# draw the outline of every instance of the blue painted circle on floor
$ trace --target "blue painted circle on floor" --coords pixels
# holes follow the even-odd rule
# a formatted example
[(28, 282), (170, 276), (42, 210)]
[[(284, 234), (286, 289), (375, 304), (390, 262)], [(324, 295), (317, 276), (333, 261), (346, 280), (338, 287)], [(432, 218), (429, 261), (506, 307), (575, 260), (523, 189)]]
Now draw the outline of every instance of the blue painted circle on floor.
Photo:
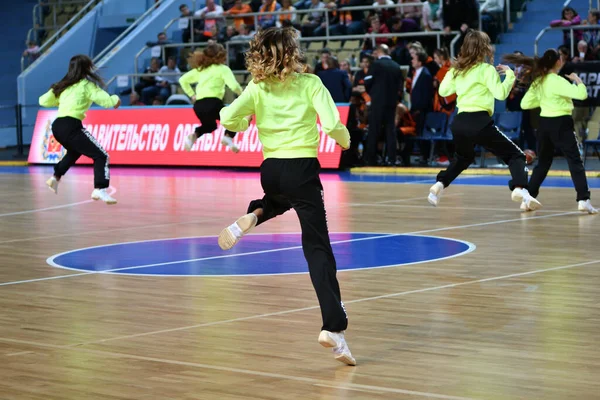
[[(74, 250), (50, 257), (47, 261), (52, 266), (82, 271), (136, 275), (189, 276), (220, 276), (307, 273), (307, 266), (301, 247), (301, 235), (297, 233), (286, 234), (262, 234), (245, 236), (231, 251), (224, 252), (217, 246), (217, 237), (199, 237), (123, 243)], [(454, 257), (473, 251), (476, 246), (467, 242), (439, 237), (380, 233), (334, 233), (330, 236), (339, 271), (348, 270), (378, 268), (420, 263)]]

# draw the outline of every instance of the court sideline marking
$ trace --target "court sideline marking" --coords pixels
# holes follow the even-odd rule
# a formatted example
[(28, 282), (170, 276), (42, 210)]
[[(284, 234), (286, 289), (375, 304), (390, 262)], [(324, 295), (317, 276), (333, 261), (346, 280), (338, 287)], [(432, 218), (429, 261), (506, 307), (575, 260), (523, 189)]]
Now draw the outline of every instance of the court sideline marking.
[[(458, 287), (480, 283), (514, 278), (559, 270), (567, 269), (599, 263), (600, 259), (596, 259), (591, 261), (530, 271), (480, 279), (412, 290), (356, 299), (344, 301), (344, 304), (351, 304), (383, 299), (398, 297), (415, 294)], [(307, 307), (287, 310), (217, 321), (180, 327), (128, 335), (62, 346), (66, 348), (103, 343), (107, 342), (161, 334), (212, 326), (277, 316), (319, 309), (319, 305)]]
[[(28, 214), (46, 211), (65, 208), (94, 202), (97, 200), (90, 199), (83, 201), (54, 206), (44, 208), (28, 210), (8, 213), (0, 214), (0, 218), (1, 217), (20, 215)], [(112, 195), (117, 192), (116, 188), (109, 186), (110, 191), (109, 195)]]
[[(213, 218), (204, 220), (170, 223), (146, 225), (138, 226), (134, 227), (118, 228), (106, 230), (89, 231), (85, 232), (73, 233), (25, 238), (0, 241), (0, 245), (5, 244), (38, 240), (44, 240), (64, 237), (86, 235), (100, 233), (105, 233), (129, 230), (144, 229), (162, 227), (166, 226), (190, 224), (205, 222), (210, 222), (224, 220), (227, 218), (224, 217), (222, 218)], [(373, 205), (391, 202), (401, 202), (408, 201), (423, 200), (425, 196), (418, 196), (420, 197), (407, 198), (371, 203)], [(326, 209), (331, 209), (347, 207), (352, 207), (354, 203), (334, 203), (336, 204), (326, 205)], [(444, 197), (458, 196), (462, 195), (462, 193), (454, 193), (446, 195)], [(86, 201), (78, 204), (86, 203), (90, 201)], [(229, 222), (232, 218), (227, 217)], [(31, 212), (35, 212), (35, 210), (30, 210)], [(36, 210), (40, 212), (44, 210)]]
[[(474, 400), (476, 399), (427, 392), (415, 391), (403, 389), (353, 383), (342, 383), (336, 384), (336, 382), (304, 377), (237, 368), (168, 359), (136, 355), (125, 353), (107, 351), (82, 348), (78, 348), (74, 349), (63, 346), (20, 340), (4, 338), (0, 338), (1, 341), (12, 343), (28, 345), (56, 350), (74, 350), (85, 353), (108, 357), (131, 359), (136, 360), (189, 367), (254, 376), (271, 378), (313, 384), (311, 385), (330, 387), (338, 389), (367, 391), (372, 393), (374, 391), (409, 395), (432, 398), (448, 400)], [(30, 353), (28, 352), (22, 352), (20, 354)]]
[[(189, 326), (125, 336), (111, 338), (69, 345), (55, 345), (8, 338), (0, 338), (1, 341), (59, 350), (74, 349), (78, 351), (93, 354), (121, 358), (126, 358), (166, 364), (186, 366), (219, 371), (266, 377), (310, 383), (314, 385), (323, 385), (344, 389), (371, 390), (405, 394), (451, 400), (467, 400), (468, 398), (416, 391), (350, 383), (338, 385), (329, 381), (321, 381), (316, 379), (257, 371), (196, 363), (158, 358), (133, 355), (129, 354), (82, 348), (81, 346), (104, 343), (110, 341), (127, 339), (158, 334), (167, 333), (197, 328), (283, 315), (318, 309), (318, 306), (307, 307), (263, 314)], [(567, 269), (599, 263), (600, 259), (590, 261), (536, 270), (468, 281), (376, 296), (351, 300), (344, 302), (348, 304), (357, 303), (446, 289), (486, 282), (508, 279), (548, 272)], [(4, 356), (15, 356), (32, 353), (29, 351), (8, 354)]]

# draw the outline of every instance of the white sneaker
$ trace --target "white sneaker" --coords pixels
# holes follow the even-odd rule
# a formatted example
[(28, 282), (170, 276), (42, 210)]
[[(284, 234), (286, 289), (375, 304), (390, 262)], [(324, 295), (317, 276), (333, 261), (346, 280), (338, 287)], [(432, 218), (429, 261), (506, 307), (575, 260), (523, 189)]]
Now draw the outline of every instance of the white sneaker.
[(184, 143), (184, 147), (186, 151), (191, 151), (192, 147), (194, 146), (195, 142), (197, 139), (197, 137), (195, 133), (192, 133), (186, 137)]
[[(534, 211), (542, 207), (541, 203), (536, 199), (530, 195), (527, 189), (515, 188), (511, 195), (512, 202), (513, 201), (521, 203), (520, 210), (530, 211)], [(523, 205), (523, 204), (525, 204), (525, 209)]]
[(345, 340), (344, 332), (331, 332), (325, 330), (321, 331), (319, 336), (318, 341), (323, 347), (329, 348), (333, 348), (334, 358), (339, 361), (348, 365), (355, 366), (356, 362), (355, 358), (353, 357)]
[(249, 213), (239, 218), (235, 223), (224, 229), (221, 232), (218, 239), (218, 244), (222, 250), (228, 250), (234, 247), (241, 238), (255, 227), (258, 221), (257, 216), (253, 213)]
[(238, 153), (239, 151), (239, 147), (234, 143), (232, 138), (226, 135), (223, 135), (221, 142), (221, 144), (230, 148), (234, 153)]
[(440, 182), (436, 182), (430, 189), (430, 193), (428, 196), (428, 202), (432, 205), (436, 207), (438, 205), (444, 189), (444, 185)]
[(57, 194), (59, 181), (57, 180), (55, 176), (53, 176), (47, 180), (46, 183), (50, 190), (51, 190), (56, 194)]
[(590, 200), (589, 199), (587, 200), (582, 200), (578, 202), (578, 210), (584, 212), (586, 212), (590, 214), (596, 214), (598, 213), (598, 209), (594, 208), (591, 204)]
[(107, 189), (94, 189), (94, 190), (91, 195), (92, 200), (101, 200), (110, 205), (118, 203), (117, 202), (117, 200), (111, 197), (106, 190)]

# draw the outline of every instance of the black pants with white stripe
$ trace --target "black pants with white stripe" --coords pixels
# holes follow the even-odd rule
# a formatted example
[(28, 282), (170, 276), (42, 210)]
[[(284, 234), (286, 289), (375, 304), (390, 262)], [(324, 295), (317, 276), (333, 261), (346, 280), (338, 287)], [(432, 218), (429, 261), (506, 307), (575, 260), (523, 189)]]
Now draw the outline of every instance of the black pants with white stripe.
[(480, 145), (504, 161), (509, 167), (512, 178), (508, 186), (512, 190), (516, 187), (528, 188), (526, 158), (522, 150), (512, 141), (497, 129), (492, 119), (487, 112), (462, 112), (455, 117), (451, 127), (455, 149), (455, 156), (449, 167), (438, 174), (437, 181), (443, 183), (445, 187), (449, 186), (460, 174), (472, 164), (475, 158), (475, 146)]
[(259, 225), (293, 208), (296, 212), (301, 225), (303, 254), (308, 264), (310, 277), (320, 305), (323, 323), (322, 329), (334, 332), (344, 331), (347, 327), (347, 316), (342, 302), (339, 284), (336, 276), (337, 268), (329, 237), (323, 194), (323, 187), (319, 178), (320, 164), (316, 158), (300, 158), (296, 159), (266, 159), (261, 166), (261, 184), (265, 194), (262, 199), (252, 201), (248, 208), (248, 214), (259, 208), (263, 208), (263, 214), (258, 221)]
[(109, 158), (108, 154), (91, 134), (85, 130), (81, 121), (71, 117), (61, 117), (56, 119), (52, 125), (53, 137), (66, 149), (67, 153), (54, 168), (54, 174), (57, 179), (61, 178), (76, 161), (83, 155), (92, 159), (94, 164), (94, 187), (98, 189), (108, 188), (110, 176), (109, 171)]
[(590, 193), (587, 181), (584, 165), (580, 154), (572, 117), (570, 116), (550, 117), (540, 117), (539, 128), (537, 132), (539, 146), (538, 163), (534, 169), (529, 184), (529, 190), (532, 196), (537, 197), (540, 187), (545, 179), (553, 161), (555, 148), (559, 149), (567, 160), (569, 169), (577, 194), (577, 201), (590, 199)]

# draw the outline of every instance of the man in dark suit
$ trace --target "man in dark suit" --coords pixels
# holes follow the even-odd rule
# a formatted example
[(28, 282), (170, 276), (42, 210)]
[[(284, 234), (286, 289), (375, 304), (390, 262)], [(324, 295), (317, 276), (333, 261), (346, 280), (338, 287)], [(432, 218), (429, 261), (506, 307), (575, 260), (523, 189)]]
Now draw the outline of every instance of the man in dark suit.
[(371, 99), (371, 104), (369, 116), (369, 128), (367, 141), (366, 160), (368, 165), (376, 165), (377, 144), (382, 128), (384, 129), (387, 156), (385, 161), (385, 165), (394, 165), (396, 160), (396, 150), (397, 142), (394, 122), (396, 106), (402, 95), (404, 81), (400, 66), (390, 58), (388, 45), (383, 44), (376, 47), (373, 55), (376, 59), (370, 66), (368, 74), (364, 79), (366, 89)]
[[(420, 136), (423, 130), (426, 114), (432, 111), (434, 94), (433, 85), (433, 78), (426, 66), (428, 57), (425, 52), (419, 51), (412, 56), (411, 64), (414, 70), (414, 74), (412, 78), (412, 86), (410, 98), (411, 102), (410, 112), (412, 117), (416, 124), (416, 135)], [(403, 163), (406, 166), (410, 165), (410, 155), (412, 148), (412, 141), (407, 139), (404, 149), (401, 154)], [(428, 155), (428, 150), (429, 142), (421, 142), (421, 154)]]

